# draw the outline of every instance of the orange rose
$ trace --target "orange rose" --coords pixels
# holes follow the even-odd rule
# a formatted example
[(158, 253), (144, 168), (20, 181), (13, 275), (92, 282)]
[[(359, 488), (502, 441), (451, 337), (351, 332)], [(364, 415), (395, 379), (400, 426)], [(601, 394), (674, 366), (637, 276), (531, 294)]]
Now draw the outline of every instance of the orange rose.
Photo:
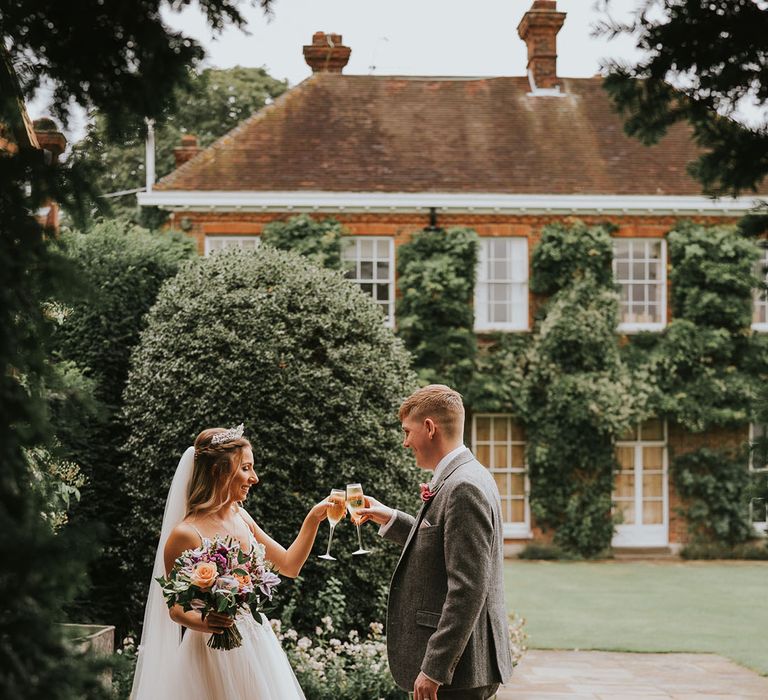
[(191, 577), (191, 584), (203, 589), (210, 588), (215, 582), (218, 575), (218, 571), (216, 565), (209, 562), (199, 562), (196, 566)]
[(249, 574), (242, 575), (234, 574), (234, 577), (238, 582), (241, 588), (245, 588), (251, 586), (252, 586), (252, 582), (251, 578)]

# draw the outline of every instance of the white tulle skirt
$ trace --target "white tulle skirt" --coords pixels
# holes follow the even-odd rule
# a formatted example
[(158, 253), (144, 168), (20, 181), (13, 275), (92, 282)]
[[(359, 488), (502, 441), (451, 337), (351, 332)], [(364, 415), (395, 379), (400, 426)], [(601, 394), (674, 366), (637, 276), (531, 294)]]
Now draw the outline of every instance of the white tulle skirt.
[(304, 700), (304, 695), (293, 672), (286, 655), (266, 618), (262, 615), (263, 624), (256, 623), (249, 610), (239, 614), (235, 620), (242, 637), (242, 646), (226, 651), (210, 649), (206, 644), (211, 634), (186, 630), (176, 658), (176, 662), (169, 676), (174, 696), (186, 700)]

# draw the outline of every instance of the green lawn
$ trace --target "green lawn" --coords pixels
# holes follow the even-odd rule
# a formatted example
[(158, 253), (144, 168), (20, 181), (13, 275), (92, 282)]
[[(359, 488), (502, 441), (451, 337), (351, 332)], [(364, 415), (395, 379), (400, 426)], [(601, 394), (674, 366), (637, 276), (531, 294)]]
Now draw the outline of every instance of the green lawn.
[(526, 618), (530, 649), (591, 649), (648, 652), (715, 652), (768, 676), (768, 562), (600, 562), (532, 562), (511, 560), (505, 566), (507, 608)]

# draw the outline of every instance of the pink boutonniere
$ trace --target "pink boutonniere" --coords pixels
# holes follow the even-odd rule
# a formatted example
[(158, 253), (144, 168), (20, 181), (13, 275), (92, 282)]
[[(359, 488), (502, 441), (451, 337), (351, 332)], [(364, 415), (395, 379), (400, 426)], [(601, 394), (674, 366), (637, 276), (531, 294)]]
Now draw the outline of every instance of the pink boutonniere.
[(434, 497), (434, 493), (431, 491), (428, 483), (420, 483), (420, 496), (422, 501), (426, 503), (430, 501)]

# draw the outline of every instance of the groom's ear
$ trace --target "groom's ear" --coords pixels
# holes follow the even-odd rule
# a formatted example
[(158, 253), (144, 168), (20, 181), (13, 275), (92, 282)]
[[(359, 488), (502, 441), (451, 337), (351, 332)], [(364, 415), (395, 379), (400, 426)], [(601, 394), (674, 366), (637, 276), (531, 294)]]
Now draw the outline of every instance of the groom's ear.
[(427, 431), (428, 437), (433, 438), (436, 431), (436, 424), (431, 418), (427, 418), (424, 422)]

